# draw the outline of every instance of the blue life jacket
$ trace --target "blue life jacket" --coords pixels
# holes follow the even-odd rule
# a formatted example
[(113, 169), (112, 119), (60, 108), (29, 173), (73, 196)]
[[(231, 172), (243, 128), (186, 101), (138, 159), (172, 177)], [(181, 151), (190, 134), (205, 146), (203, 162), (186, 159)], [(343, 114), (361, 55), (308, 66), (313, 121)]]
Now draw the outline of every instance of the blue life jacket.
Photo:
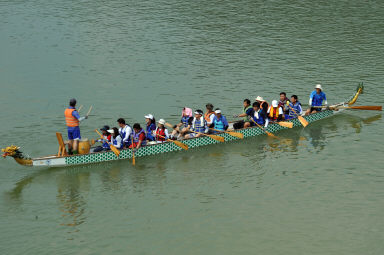
[(150, 123), (152, 124), (146, 126), (146, 138), (151, 141), (155, 141), (155, 137), (152, 135), (152, 131), (156, 130), (156, 125), (154, 123)]
[(216, 116), (213, 121), (214, 127), (215, 129), (224, 131), (225, 130), (225, 126), (223, 121), (223, 117), (222, 115), (220, 119), (216, 119), (218, 118)]
[(185, 128), (187, 128), (189, 124), (188, 122), (190, 117), (188, 116), (183, 116), (181, 119), (181, 121), (184, 125)]
[(203, 117), (200, 117), (200, 120), (197, 120), (195, 117), (192, 122), (192, 127), (195, 132), (197, 132), (204, 133), (207, 125), (206, 119), (205, 121)]
[(260, 125), (264, 125), (265, 123), (265, 117), (266, 117), (263, 110), (261, 109), (259, 109), (257, 113), (258, 113), (258, 119), (255, 115), (256, 112), (254, 111), (252, 115), (252, 119), (258, 124)]
[(120, 146), (118, 148), (117, 143), (117, 138), (119, 137), (122, 139), (121, 135), (120, 134), (115, 138), (113, 138), (113, 145), (118, 149), (122, 149), (123, 147), (123, 141), (122, 141), (121, 142)]
[[(288, 105), (290, 106), (289, 111), (289, 118), (296, 118), (298, 114), (299, 116), (302, 111), (301, 103), (298, 100), (294, 105), (291, 103)], [(292, 111), (292, 109), (290, 109), (293, 108), (295, 112)]]
[[(121, 128), (120, 133), (120, 134), (123, 140), (125, 137), (127, 132), (126, 131), (126, 127), (125, 128)], [(128, 147), (131, 143), (131, 134), (128, 139), (125, 143), (124, 145), (126, 145)], [(128, 125), (126, 125), (126, 126), (131, 128), (132, 131), (133, 129)]]
[(322, 106), (323, 99), (324, 100), (326, 100), (326, 96), (324, 92), (321, 91), (319, 95), (318, 93), (317, 95), (316, 90), (311, 93), (312, 102), (312, 106)]
[[(133, 139), (134, 143), (138, 143), (139, 141), (139, 137), (141, 133), (145, 133), (143, 129), (141, 129), (137, 134), (133, 129)], [(147, 142), (145, 139), (144, 139), (141, 144), (141, 146), (145, 146)]]

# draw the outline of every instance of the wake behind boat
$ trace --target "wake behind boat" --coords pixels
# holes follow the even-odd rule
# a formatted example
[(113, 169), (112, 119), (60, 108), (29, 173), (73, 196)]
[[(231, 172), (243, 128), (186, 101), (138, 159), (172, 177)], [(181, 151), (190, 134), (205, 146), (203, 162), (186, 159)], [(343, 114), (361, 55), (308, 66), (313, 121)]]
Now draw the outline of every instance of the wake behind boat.
[[(17, 163), (27, 166), (70, 166), (104, 162), (109, 161), (129, 159), (136, 157), (141, 157), (182, 150), (182, 146), (174, 141), (168, 140), (162, 143), (148, 145), (137, 149), (123, 149), (116, 153), (112, 151), (91, 152), (86, 154), (66, 155), (65, 150), (65, 146), (61, 134), (57, 133), (60, 148), (58, 154), (43, 157), (31, 158), (25, 155), (20, 151), (20, 147), (13, 145), (1, 150), (4, 152), (3, 157), (13, 157)], [(183, 140), (184, 141), (176, 141), (186, 146), (183, 148), (194, 148), (222, 142), (230, 142), (234, 140), (238, 140), (242, 137), (246, 138), (275, 133), (288, 127), (276, 123), (272, 123), (265, 129), (259, 125), (235, 130), (230, 132), (219, 132), (214, 134), (220, 139), (207, 135)], [(322, 111), (305, 116), (301, 116), (286, 121), (294, 127), (303, 127), (304, 120), (309, 124), (322, 119), (329, 117), (346, 109), (351, 107), (356, 101), (359, 95), (363, 93), (363, 85), (359, 84), (355, 94), (347, 101), (332, 105)], [(234, 135), (235, 132), (242, 135)]]

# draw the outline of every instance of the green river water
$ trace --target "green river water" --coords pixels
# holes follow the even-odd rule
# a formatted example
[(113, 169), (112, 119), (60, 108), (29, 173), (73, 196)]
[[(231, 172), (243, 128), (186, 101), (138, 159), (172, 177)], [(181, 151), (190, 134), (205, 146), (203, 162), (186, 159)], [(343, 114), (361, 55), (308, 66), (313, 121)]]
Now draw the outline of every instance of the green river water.
[[(32, 157), (57, 153), (56, 131), (66, 134), (63, 112), (70, 98), (75, 97), (84, 107), (83, 114), (93, 104), (93, 114), (81, 124), (82, 137), (97, 138), (93, 130), (107, 124), (114, 126), (118, 117), (144, 124), (144, 115), (149, 112), (174, 124), (178, 120), (181, 107), (203, 108), (208, 101), (221, 108), (228, 117), (241, 112), (242, 100), (260, 95), (270, 101), (277, 98), (280, 91), (297, 94), (304, 105), (315, 84), (322, 83), (330, 104), (343, 101), (353, 94), (358, 83), (364, 82), (366, 90), (355, 105), (384, 105), (384, 1), (296, 1), (290, 0), (256, 1), (205, 1), (155, 0), (133, 1), (44, 1), (0, 0), (0, 147), (16, 144)], [(306, 128), (291, 129), (277, 133), (281, 140), (273, 141), (263, 137), (138, 159), (134, 168), (129, 160), (77, 167), (57, 168), (33, 168), (20, 166), (10, 158), (0, 160), (0, 254), (313, 254), (384, 254), (384, 216), (383, 121), (381, 112), (363, 111), (345, 111), (338, 115), (312, 124)]]

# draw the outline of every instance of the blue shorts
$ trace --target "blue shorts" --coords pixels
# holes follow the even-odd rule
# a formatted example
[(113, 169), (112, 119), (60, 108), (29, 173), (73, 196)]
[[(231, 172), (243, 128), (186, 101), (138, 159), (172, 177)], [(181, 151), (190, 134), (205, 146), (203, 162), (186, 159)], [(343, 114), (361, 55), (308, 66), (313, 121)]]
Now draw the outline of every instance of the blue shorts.
[(80, 140), (81, 138), (80, 133), (80, 129), (77, 125), (77, 127), (68, 127), (68, 139), (71, 140)]

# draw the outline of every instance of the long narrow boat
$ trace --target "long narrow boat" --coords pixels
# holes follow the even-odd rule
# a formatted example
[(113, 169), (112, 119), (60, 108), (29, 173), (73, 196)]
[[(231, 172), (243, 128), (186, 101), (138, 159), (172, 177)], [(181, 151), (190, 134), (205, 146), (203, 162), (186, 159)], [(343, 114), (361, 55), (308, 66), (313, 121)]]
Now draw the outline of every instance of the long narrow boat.
[[(80, 165), (85, 164), (97, 163), (116, 160), (131, 159), (132, 157), (132, 149), (122, 149), (118, 158), (112, 151), (91, 153), (82, 155), (72, 155), (60, 156), (56, 155), (34, 158), (27, 157), (21, 152), (19, 147), (13, 145), (1, 150), (4, 152), (3, 157), (9, 156), (14, 158), (17, 163), (28, 166), (47, 166), (51, 167)], [(310, 123), (332, 116), (336, 113), (341, 112), (343, 107), (350, 106), (355, 103), (359, 95), (363, 93), (363, 85), (359, 84), (355, 93), (348, 101), (333, 105), (326, 109), (320, 112), (303, 117)], [(141, 157), (163, 153), (183, 150), (172, 142), (165, 142), (159, 144), (149, 145), (136, 150), (134, 154), (135, 157)], [(206, 136), (184, 140), (182, 142), (190, 148), (192, 148), (219, 143), (218, 141)], [(263, 130), (258, 127), (251, 127), (249, 128), (241, 129), (235, 131), (243, 134), (245, 138), (253, 137), (266, 134)], [(268, 132), (274, 133), (287, 128), (277, 124), (270, 124), (267, 129)], [(227, 142), (240, 139), (225, 133), (218, 133), (217, 135), (224, 137), (226, 143)], [(298, 127), (302, 126), (301, 122), (297, 119), (288, 120), (293, 123), (293, 127)]]

